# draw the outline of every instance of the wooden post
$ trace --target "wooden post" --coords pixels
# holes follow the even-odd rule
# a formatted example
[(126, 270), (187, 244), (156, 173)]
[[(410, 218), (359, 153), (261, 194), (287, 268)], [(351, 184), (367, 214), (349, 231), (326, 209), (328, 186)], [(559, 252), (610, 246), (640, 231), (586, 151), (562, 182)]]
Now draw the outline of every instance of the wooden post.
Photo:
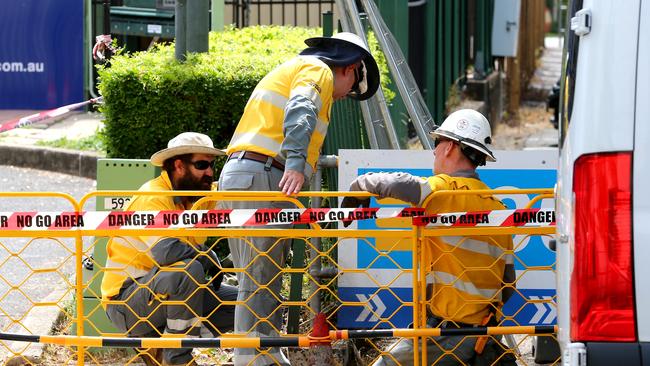
[(508, 105), (507, 110), (512, 121), (517, 120), (516, 118), (520, 104), (521, 91), (520, 82), (521, 84), (520, 75), (520, 68), (519, 59), (516, 57), (506, 57), (506, 77), (508, 85)]

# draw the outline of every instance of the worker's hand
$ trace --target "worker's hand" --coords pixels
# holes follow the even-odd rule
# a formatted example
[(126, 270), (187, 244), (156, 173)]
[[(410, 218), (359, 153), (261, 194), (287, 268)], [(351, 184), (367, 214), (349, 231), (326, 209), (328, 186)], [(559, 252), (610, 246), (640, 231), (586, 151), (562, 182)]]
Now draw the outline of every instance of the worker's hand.
[[(370, 203), (370, 197), (345, 197), (341, 204), (341, 208), (356, 208), (361, 207), (368, 208)], [(352, 220), (342, 220), (344, 227), (348, 227), (352, 222)]]
[(279, 183), (279, 187), (282, 192), (287, 195), (291, 195), (299, 193), (305, 180), (303, 173), (290, 169), (285, 169), (282, 179)]

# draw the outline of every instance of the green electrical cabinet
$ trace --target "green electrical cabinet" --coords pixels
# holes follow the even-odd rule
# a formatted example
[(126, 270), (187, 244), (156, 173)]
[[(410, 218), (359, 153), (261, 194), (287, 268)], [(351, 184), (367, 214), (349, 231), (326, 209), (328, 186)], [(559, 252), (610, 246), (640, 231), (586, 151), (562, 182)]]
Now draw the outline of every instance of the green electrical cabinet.
[(125, 0), (123, 6), (113, 6), (110, 11), (111, 17), (111, 32), (116, 35), (133, 36), (156, 37), (167, 39), (172, 39), (174, 36), (174, 26), (175, 2), (156, 0)]
[[(105, 266), (107, 237), (96, 237), (92, 244), (93, 269), (83, 267), (84, 293), (83, 297), (84, 313), (84, 335), (91, 336), (97, 336), (103, 333), (120, 333), (113, 326), (107, 317), (101, 303), (101, 283), (103, 276), (101, 269)], [(160, 175), (160, 168), (152, 166), (149, 160), (139, 159), (99, 159), (97, 165), (97, 190), (137, 190), (143, 183)], [(98, 196), (96, 202), (97, 211), (110, 210), (121, 210), (129, 202), (129, 197), (117, 196)], [(77, 333), (76, 327), (72, 332)]]

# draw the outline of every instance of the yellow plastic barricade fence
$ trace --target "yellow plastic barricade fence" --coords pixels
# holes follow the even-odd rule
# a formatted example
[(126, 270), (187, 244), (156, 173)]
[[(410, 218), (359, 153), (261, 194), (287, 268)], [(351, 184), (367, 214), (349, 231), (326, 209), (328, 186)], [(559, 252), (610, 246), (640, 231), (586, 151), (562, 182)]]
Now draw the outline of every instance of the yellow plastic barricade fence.
[[(522, 312), (529, 303), (544, 304), (550, 309), (549, 313), (556, 314), (553, 297), (531, 300), (516, 287), (523, 277), (539, 272), (554, 273), (555, 262), (542, 265), (532, 265), (517, 255), (533, 237), (550, 239), (555, 233), (555, 216), (552, 208), (530, 209), (544, 199), (553, 200), (553, 192), (549, 189), (503, 189), (505, 190), (444, 191), (434, 192), (422, 206), (456, 196), (485, 195), (503, 196), (514, 195), (528, 195), (532, 196), (526, 207), (516, 210), (467, 213), (446, 213), (414, 219), (414, 230), (418, 239), (417, 252), (419, 267), (418, 283), (413, 296), (417, 300), (414, 323), (414, 328), (441, 327), (442, 335), (434, 338), (420, 337), (415, 339), (420, 352), (421, 364), (474, 364), (481, 353), (495, 361), (477, 364), (505, 364), (509, 361), (524, 364), (532, 364), (532, 357), (520, 353), (521, 348), (531, 348), (532, 336), (548, 326), (537, 326), (533, 332), (529, 327), (518, 323)], [(503, 303), (508, 299), (520, 296), (525, 301), (517, 308), (504, 311)], [(513, 332), (484, 334), (477, 325), (493, 326), (497, 329), (520, 330)], [(504, 264), (523, 268), (510, 278), (504, 277)], [(455, 337), (455, 331), (465, 327), (472, 327), (478, 331), (472, 335)], [(467, 349), (475, 352), (468, 363)], [(488, 356), (489, 351), (494, 353), (493, 357)]]
[[(36, 359), (46, 345), (37, 343), (25, 343), (10, 336), (15, 334), (34, 335), (46, 335), (54, 331), (58, 332), (62, 323), (58, 321), (64, 318), (73, 320), (78, 310), (73, 299), (81, 297), (82, 286), (74, 286), (81, 283), (81, 271), (77, 270), (82, 259), (83, 251), (83, 236), (76, 230), (46, 230), (58, 224), (65, 224), (61, 220), (57, 222), (44, 211), (53, 211), (53, 207), (68, 213), (79, 212), (79, 203), (68, 194), (43, 192), (0, 192), (0, 265), (0, 331), (9, 335), (0, 339), (0, 365), (13, 358), (28, 364)], [(15, 214), (17, 202), (20, 207), (29, 207), (31, 211), (20, 215)], [(61, 215), (65, 221), (69, 221), (70, 215)], [(71, 362), (70, 358), (62, 357), (62, 362)]]
[[(534, 270), (553, 270), (553, 266), (529, 267), (517, 255), (518, 248), (532, 236), (549, 236), (555, 232), (554, 222), (532, 227), (529, 222), (501, 220), (501, 226), (487, 225), (483, 216), (461, 217), (464, 213), (448, 214), (442, 226), (442, 216), (423, 215), (410, 229), (342, 229), (341, 219), (411, 220), (410, 216), (426, 214), (421, 210), (407, 211), (401, 208), (376, 209), (306, 209), (299, 199), (320, 197), (330, 202), (351, 192), (304, 192), (293, 198), (274, 192), (209, 192), (182, 192), (186, 195), (202, 196), (189, 211), (101, 212), (85, 209), (96, 197), (128, 197), (137, 193), (132, 191), (103, 191), (88, 194), (78, 202), (66, 195), (42, 193), (0, 193), (0, 197), (61, 198), (70, 202), (71, 212), (21, 215), (53, 221), (68, 215), (68, 225), (48, 223), (17, 228), (18, 214), (0, 213), (0, 278), (5, 288), (0, 295), (0, 313), (8, 319), (0, 325), (3, 362), (15, 355), (29, 361), (29, 349), (45, 344), (44, 360), (50, 364), (138, 364), (143, 360), (158, 365), (155, 349), (195, 348), (190, 358), (199, 365), (232, 363), (232, 348), (247, 349), (236, 356), (250, 364), (281, 361), (278, 347), (289, 347), (288, 353), (294, 364), (314, 364), (308, 351), (298, 349), (318, 345), (334, 348), (329, 364), (342, 364), (346, 339), (365, 339), (353, 345), (358, 363), (369, 364), (382, 360), (391, 365), (401, 360), (393, 355), (398, 340), (411, 341), (410, 356), (414, 364), (435, 364), (449, 359), (463, 365), (458, 353), (466, 342), (478, 350), (484, 344), (501, 346), (500, 360), (510, 355), (520, 364), (533, 364), (519, 352), (534, 334), (554, 334), (555, 326), (518, 324), (517, 313), (532, 302), (522, 293), (522, 308), (506, 314), (500, 310), (504, 291), (517, 292), (518, 277), (493, 289), (480, 279), (503, 276), (499, 264), (519, 262), (518, 276)], [(252, 260), (202, 276), (196, 276), (194, 261), (207, 268), (216, 262), (207, 247), (196, 247), (207, 237), (210, 248), (223, 257), (228, 251), (228, 242), (252, 253)], [(195, 259), (160, 267), (152, 257), (152, 248), (168, 243), (168, 238), (177, 238), (198, 250)], [(343, 300), (336, 288), (340, 278), (347, 275), (366, 276), (378, 289), (374, 296)], [(341, 266), (339, 258), (348, 255), (342, 241), (352, 239), (375, 249), (375, 258), (364, 268)], [(44, 268), (29, 266), (30, 248), (40, 252), (41, 240), (51, 241), (65, 249), (60, 263)], [(60, 277), (47, 288), (64, 295), (55, 299), (34, 300), (28, 292), (29, 279), (45, 273)], [(61, 313), (54, 328), (39, 331), (29, 325), (28, 312), (48, 305)], [(174, 299), (172, 292), (153, 291), (157, 280), (179, 274), (190, 284), (187, 299)], [(344, 309), (355, 308), (377, 321), (368, 329), (338, 329)], [(94, 313), (106, 311), (106, 306), (117, 308), (126, 331), (107, 332), (104, 327), (91, 321)], [(234, 307), (253, 318), (237, 325), (240, 331), (234, 332), (225, 325), (203, 326), (216, 320), (214, 314), (231, 314)], [(552, 190), (503, 190), (479, 192), (439, 192), (435, 195), (476, 194), (515, 194), (538, 195), (530, 204), (552, 197)], [(268, 210), (223, 210), (213, 206), (216, 202), (243, 201), (269, 201)], [(484, 251), (494, 247), (501, 251), (492, 263), (466, 261), (460, 251)], [(379, 261), (389, 261), (401, 274), (389, 281), (375, 279), (372, 266)], [(239, 284), (239, 297), (223, 298), (212, 285), (220, 273), (224, 276), (224, 284)], [(465, 323), (454, 320), (483, 306), (491, 309), (490, 321)], [(80, 299), (87, 293), (102, 299), (101, 287), (108, 291), (117, 282), (117, 295), (86, 308)], [(380, 291), (391, 293), (398, 303), (394, 312), (387, 315), (376, 303)], [(286, 316), (290, 308), (299, 309), (301, 322), (297, 334), (286, 334)], [(393, 288), (399, 277), (410, 281), (414, 293), (409, 300), (398, 296)], [(289, 278), (297, 273), (303, 277), (303, 289), (297, 300), (289, 296)], [(412, 328), (393, 322), (393, 315), (403, 308), (413, 309)], [(214, 308), (198, 311), (190, 304), (198, 294), (216, 299)], [(27, 312), (14, 315), (7, 300), (13, 294), (21, 294)], [(25, 263), (28, 274), (20, 278), (2, 271), (12, 263)], [(405, 266), (393, 259), (393, 253), (410, 249), (415, 265)], [(289, 242), (304, 244), (308, 251), (302, 261), (290, 250)], [(110, 261), (90, 255), (104, 251), (102, 237), (109, 240)], [(178, 192), (136, 192), (141, 195), (174, 197)], [(191, 318), (173, 318), (169, 309), (183, 309)], [(90, 278), (82, 278), (84, 265), (99, 269)], [(435, 307), (439, 304), (453, 304), (453, 299), (462, 299), (457, 309)], [(145, 303), (135, 301), (141, 291), (148, 293)], [(532, 301), (555, 306), (551, 298)], [(457, 337), (460, 341), (446, 344), (444, 338)], [(503, 245), (502, 238), (514, 238), (511, 245)], [(442, 351), (436, 353), (426, 352), (433, 345)], [(259, 248), (259, 238), (272, 238)], [(20, 239), (21, 248), (6, 241)], [(306, 228), (292, 227), (292, 224), (307, 224)], [(451, 270), (442, 263), (456, 263)], [(250, 324), (249, 329), (241, 330), (243, 323)]]

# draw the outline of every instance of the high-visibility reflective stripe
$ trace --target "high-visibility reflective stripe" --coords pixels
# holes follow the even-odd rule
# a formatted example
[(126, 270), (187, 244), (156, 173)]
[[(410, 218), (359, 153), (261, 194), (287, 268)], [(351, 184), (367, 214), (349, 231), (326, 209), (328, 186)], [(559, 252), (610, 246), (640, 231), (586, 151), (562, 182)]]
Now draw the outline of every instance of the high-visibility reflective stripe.
[(478, 240), (461, 236), (445, 236), (440, 238), (448, 244), (465, 250), (470, 251), (481, 254), (490, 256), (496, 259), (500, 258), (503, 255), (504, 249), (498, 246), (491, 243)]
[(504, 259), (506, 264), (513, 264), (514, 262), (514, 255), (509, 253), (504, 255)]
[(140, 252), (145, 252), (149, 250), (161, 237), (158, 236), (154, 237), (147, 237), (147, 241), (145, 242), (136, 237), (114, 237), (112, 240), (112, 245), (116, 244), (125, 248), (131, 248), (135, 249)]
[(300, 86), (291, 90), (291, 93), (289, 99), (291, 99), (298, 95), (302, 96), (311, 100), (316, 108), (316, 112), (317, 114), (321, 111), (322, 107), (322, 101), (318, 92), (314, 87), (310, 86)]
[[(230, 146), (236, 146), (246, 144), (254, 145), (267, 150), (272, 151), (278, 154), (280, 153), (281, 143), (278, 142), (272, 139), (254, 132), (245, 132), (243, 133), (235, 133), (231, 140)], [(284, 161), (284, 158), (277, 156), (278, 160)]]
[(106, 263), (106, 268), (112, 270), (110, 272), (119, 274), (119, 271), (122, 271), (126, 273), (131, 277), (135, 279), (144, 276), (151, 270), (147, 269), (141, 269), (134, 266), (113, 261), (108, 257)]
[[(242, 133), (235, 133), (232, 138), (230, 144), (231, 146), (235, 146), (245, 144), (251, 144), (267, 150), (277, 152), (275, 153), (280, 154), (281, 144), (273, 139), (267, 137), (254, 132), (246, 132)], [(327, 134), (328, 127), (329, 123), (319, 118), (314, 130), (324, 136)], [(280, 156), (275, 158), (281, 158)]]
[[(454, 287), (456, 289), (471, 295), (479, 296), (484, 298), (491, 299), (500, 289), (481, 289), (476, 287), (472, 282), (464, 281), (453, 275), (445, 272), (435, 271), (427, 274), (426, 279), (427, 284), (435, 284)], [(500, 293), (498, 297), (500, 299)]]
[(426, 200), (433, 191), (433, 190), (428, 180), (422, 180), (419, 185), (420, 187), (420, 201), (418, 205), (421, 206)]
[(210, 338), (214, 336), (214, 335), (207, 327), (202, 324), (201, 323), (200, 333), (200, 337), (203, 338)]
[(261, 89), (255, 89), (251, 95), (249, 100), (258, 100), (266, 102), (282, 110), (284, 110), (286, 104), (288, 100), (286, 97), (274, 91)]
[(319, 133), (324, 136), (327, 134), (328, 128), (328, 123), (319, 118), (315, 127), (315, 131)]
[(167, 319), (167, 325), (168, 329), (175, 331), (184, 331), (189, 328), (197, 324), (197, 323), (201, 324), (199, 318), (195, 317), (194, 318), (188, 319)]

